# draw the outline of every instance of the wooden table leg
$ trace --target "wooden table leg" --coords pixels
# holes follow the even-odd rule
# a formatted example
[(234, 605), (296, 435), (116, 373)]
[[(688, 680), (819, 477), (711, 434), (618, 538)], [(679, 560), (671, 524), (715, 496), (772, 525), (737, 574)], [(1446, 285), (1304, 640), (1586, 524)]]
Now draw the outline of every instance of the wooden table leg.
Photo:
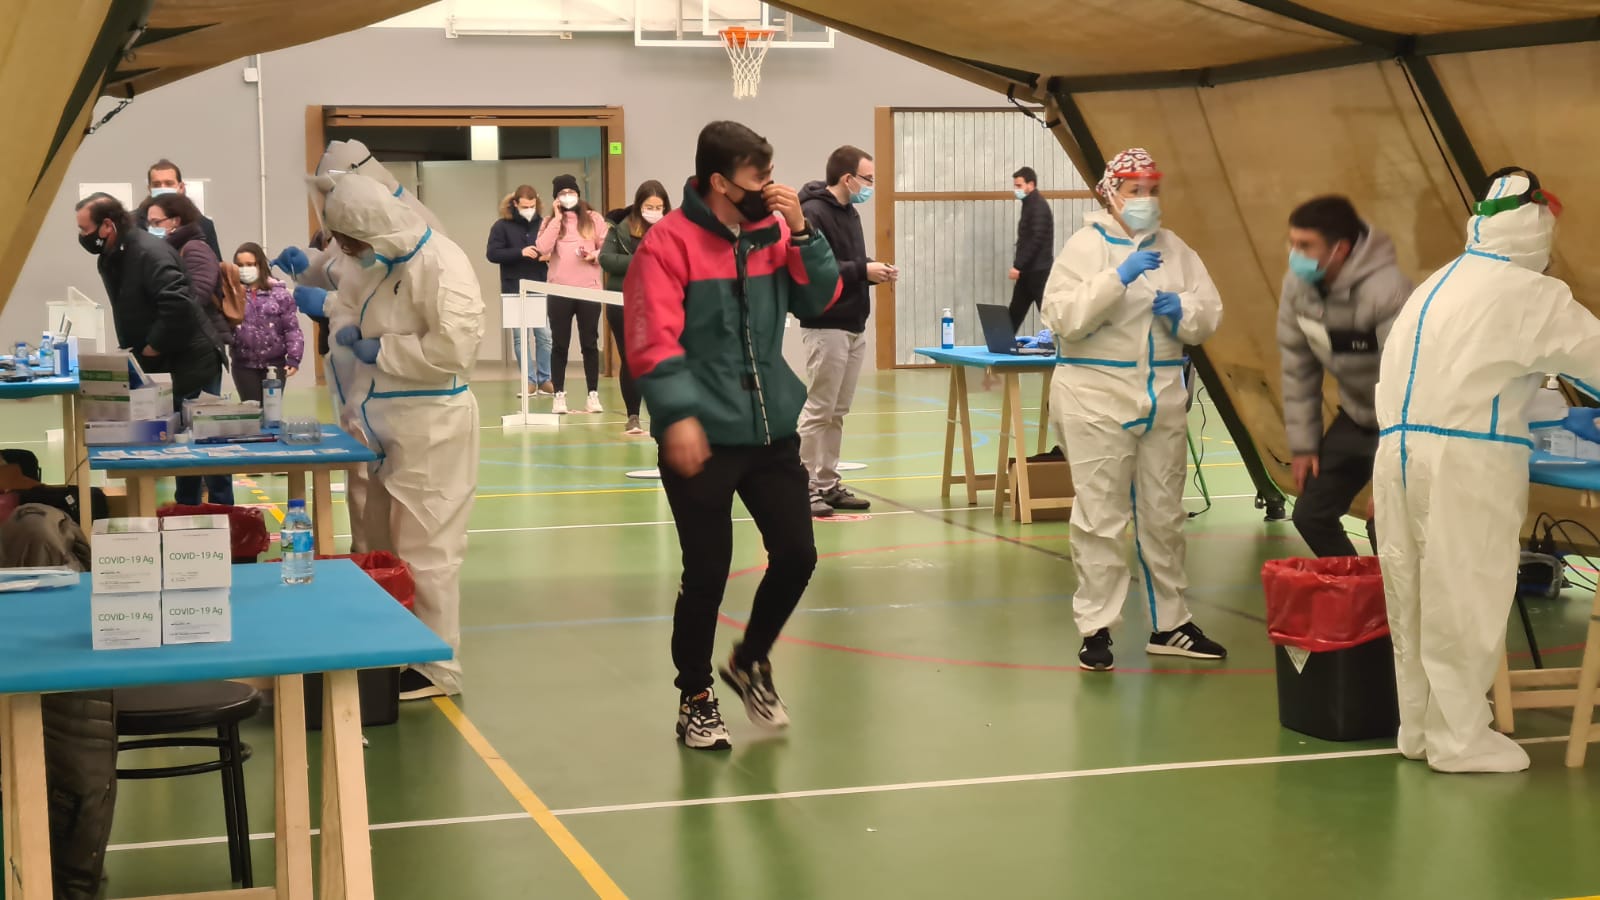
[(0, 770), (3, 774), (3, 799), (4, 813), (4, 896), (13, 900), (54, 900), (51, 863), (41, 699), (36, 693), (0, 697)]
[(140, 474), (129, 476), (125, 481), (130, 494), (129, 500), (133, 517), (156, 517), (157, 499), (156, 478)]
[(1049, 402), (1054, 369), (1043, 371), (1041, 396), (1039, 408), (1038, 438), (1036, 454), (1044, 454), (1049, 449), (1048, 440), (1050, 428), (1049, 409)]
[(92, 483), (86, 446), (84, 426), (76, 393), (62, 396), (64, 466), (64, 477), (67, 483), (76, 485), (78, 489), (79, 509), (79, 525), (86, 538), (92, 535)]
[(1600, 592), (1597, 592), (1589, 623), (1576, 692), (1572, 722), (1565, 763), (1570, 767), (1581, 767), (1585, 762), (1592, 726), (1597, 686), (1600, 682)]
[[(1020, 406), (1019, 384), (1014, 370), (1007, 370), (1002, 377), (1002, 406), (1000, 411), (1001, 427), (998, 442), (998, 459), (995, 479), (993, 513), (997, 517), (1002, 516), (1009, 493), (1008, 465), (1012, 457), (1013, 417), (1014, 407)], [(1018, 447), (1025, 439), (1025, 435), (1018, 435)]]
[(1515, 723), (1512, 689), (1508, 661), (1502, 652), (1500, 668), (1493, 683), (1491, 695), (1494, 709), (1494, 727), (1499, 731), (1506, 734), (1514, 733)]
[(287, 484), (287, 496), (289, 500), (306, 500), (306, 492), (305, 475), (303, 471), (287, 473), (285, 476)]
[(1020, 523), (1026, 525), (1032, 523), (1033, 516), (1030, 479), (1025, 451), (1026, 440), (1024, 411), (1021, 404), (1020, 383), (1020, 374), (1009, 374), (1008, 379), (1010, 391), (1015, 397), (1012, 407), (1012, 432), (1015, 436), (1017, 487), (1011, 499), (1019, 514)]
[(301, 674), (276, 677), (274, 694), (275, 744), (276, 897), (281, 900), (311, 900), (313, 893), (308, 756), (305, 721), (304, 682)]
[(952, 477), (956, 434), (959, 418), (958, 383), (962, 367), (952, 365), (950, 373), (945, 438), (941, 479), (941, 499), (949, 500), (951, 487), (954, 482)]
[(969, 507), (977, 505), (978, 483), (975, 457), (972, 438), (969, 390), (966, 367), (956, 366), (954, 370), (955, 388), (957, 392), (957, 405), (964, 466), (964, 479)]
[(326, 467), (312, 470), (313, 495), (312, 506), (312, 515), (315, 545), (315, 553), (319, 556), (330, 556), (336, 554), (335, 535), (336, 530), (333, 516), (331, 486), (331, 473)]
[(329, 672), (324, 679), (323, 782), (321, 897), (325, 900), (373, 900), (374, 892), (357, 677), (356, 671)]

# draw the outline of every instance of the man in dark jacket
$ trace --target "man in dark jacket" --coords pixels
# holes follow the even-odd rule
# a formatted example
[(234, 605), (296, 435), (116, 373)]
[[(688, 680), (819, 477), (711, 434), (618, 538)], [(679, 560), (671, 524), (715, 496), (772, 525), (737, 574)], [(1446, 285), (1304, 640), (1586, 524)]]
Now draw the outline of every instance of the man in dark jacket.
[(875, 179), (873, 158), (860, 148), (845, 145), (829, 156), (825, 181), (810, 182), (801, 191), (802, 208), (811, 228), (823, 236), (833, 250), (840, 274), (841, 292), (839, 300), (821, 315), (801, 320), (810, 386), (798, 426), (802, 459), (810, 476), (811, 513), (817, 517), (831, 516), (835, 510), (856, 511), (870, 509), (870, 503), (844, 488), (839, 473), (843, 421), (850, 408), (867, 352), (866, 325), (871, 310), (869, 287), (897, 278), (897, 271), (890, 265), (869, 260), (861, 220), (855, 206), (871, 199)]
[[(179, 167), (168, 159), (161, 159), (150, 166), (147, 172), (147, 185), (150, 198), (156, 198), (172, 193), (187, 195), (186, 186)], [(220, 260), (233, 258), (221, 253), (215, 225), (211, 218), (201, 215), (199, 222), (200, 230), (207, 244)], [(148, 227), (147, 208), (142, 205), (135, 214), (135, 224), (142, 230)]]
[(763, 138), (738, 122), (713, 122), (700, 133), (695, 176), (686, 187), (683, 204), (649, 229), (623, 282), (628, 359), (652, 412), (650, 427), (659, 444), (661, 479), (677, 528), (684, 563), (671, 644), (680, 695), (677, 733), (687, 748), (722, 751), (732, 746), (712, 690), (712, 657), (717, 619), (732, 560), (731, 504), (735, 494), (744, 502), (763, 538), (768, 560), (744, 637), (720, 675), (743, 700), (752, 722), (771, 728), (786, 727), (789, 717), (774, 687), (768, 655), (808, 583), (818, 558), (806, 502), (808, 478), (800, 459), (796, 424), (806, 389), (781, 356), (785, 318), (790, 312), (803, 319), (822, 315), (838, 295), (838, 269), (826, 239), (808, 228), (796, 191), (772, 180), (772, 148)]
[[(486, 248), (487, 259), (499, 266), (501, 275), (501, 294), (516, 295), (520, 293), (520, 280), (548, 282), (548, 261), (534, 246), (543, 220), (539, 210), (539, 198), (536, 188), (525, 184), (518, 187), (508, 198), (500, 211), (500, 218), (492, 225)], [(555, 394), (550, 372), (552, 341), (551, 329), (547, 326), (530, 329), (536, 345), (534, 359), (528, 366), (528, 390), (534, 394)], [(520, 367), (522, 350), (520, 330), (513, 330), (514, 351)]]
[(1054, 248), (1053, 214), (1048, 203), (1038, 190), (1036, 173), (1029, 167), (1023, 167), (1014, 174), (1015, 195), (1022, 203), (1014, 261), (1008, 277), (1015, 283), (1010, 309), (1010, 315), (1014, 332), (1022, 326), (1030, 307), (1039, 307), (1053, 262)]
[(136, 355), (146, 372), (171, 374), (175, 408), (186, 398), (194, 396), (220, 380), (223, 359), (207, 337), (199, 320), (200, 312), (191, 301), (189, 282), (177, 253), (166, 242), (134, 226), (132, 217), (116, 198), (98, 192), (79, 202), (76, 209), (80, 245), (97, 257), (97, 267), (111, 304), (118, 344)]

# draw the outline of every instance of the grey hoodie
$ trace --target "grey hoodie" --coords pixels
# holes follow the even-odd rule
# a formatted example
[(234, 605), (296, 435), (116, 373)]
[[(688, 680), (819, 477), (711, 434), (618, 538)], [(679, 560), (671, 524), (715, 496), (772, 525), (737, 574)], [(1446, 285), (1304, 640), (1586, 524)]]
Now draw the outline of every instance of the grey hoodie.
[(1383, 345), (1393, 322), (1413, 290), (1413, 283), (1399, 268), (1394, 246), (1388, 235), (1369, 227), (1324, 295), (1321, 289), (1291, 273), (1285, 273), (1276, 332), (1281, 354), (1284, 419), (1291, 452), (1297, 455), (1318, 453), (1324, 431), (1323, 392), (1324, 370), (1332, 374), (1337, 383), (1341, 408), (1361, 427), (1377, 430), (1374, 400)]

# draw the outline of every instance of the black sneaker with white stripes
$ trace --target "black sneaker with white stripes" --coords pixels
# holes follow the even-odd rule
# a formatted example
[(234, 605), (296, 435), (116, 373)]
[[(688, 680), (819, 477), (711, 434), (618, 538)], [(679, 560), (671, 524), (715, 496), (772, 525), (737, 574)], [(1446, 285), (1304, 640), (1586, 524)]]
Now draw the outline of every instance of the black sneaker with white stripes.
[(1112, 640), (1108, 628), (1102, 628), (1084, 638), (1079, 653), (1080, 668), (1091, 671), (1108, 671), (1114, 669), (1114, 658), (1111, 650)]
[(716, 699), (710, 688), (691, 696), (681, 697), (676, 731), (679, 741), (689, 749), (718, 751), (731, 749), (731, 742)]
[(725, 683), (741, 697), (751, 722), (761, 727), (772, 729), (785, 729), (790, 723), (786, 707), (773, 686), (771, 662), (762, 662), (743, 664), (738, 660), (736, 648), (727, 665), (718, 671)]
[(1170, 631), (1152, 633), (1147, 646), (1147, 654), (1177, 656), (1199, 659), (1225, 659), (1228, 653), (1223, 646), (1207, 637), (1199, 627), (1190, 622)]

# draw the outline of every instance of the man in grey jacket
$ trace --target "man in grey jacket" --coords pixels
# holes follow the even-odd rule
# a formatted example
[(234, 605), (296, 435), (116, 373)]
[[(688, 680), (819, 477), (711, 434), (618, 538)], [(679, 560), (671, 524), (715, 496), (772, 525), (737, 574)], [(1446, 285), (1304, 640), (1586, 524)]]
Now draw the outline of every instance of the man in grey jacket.
[[(1340, 520), (1371, 478), (1379, 438), (1374, 403), (1382, 347), (1392, 323), (1413, 290), (1412, 281), (1400, 270), (1391, 238), (1364, 223), (1346, 197), (1332, 196), (1310, 200), (1290, 214), (1290, 265), (1282, 286), (1277, 334), (1281, 354), (1284, 417), (1298, 493), (1292, 521), (1313, 552), (1320, 557), (1353, 556), (1357, 553)], [(1324, 434), (1323, 391), (1324, 372), (1332, 374), (1338, 387), (1340, 411)]]

